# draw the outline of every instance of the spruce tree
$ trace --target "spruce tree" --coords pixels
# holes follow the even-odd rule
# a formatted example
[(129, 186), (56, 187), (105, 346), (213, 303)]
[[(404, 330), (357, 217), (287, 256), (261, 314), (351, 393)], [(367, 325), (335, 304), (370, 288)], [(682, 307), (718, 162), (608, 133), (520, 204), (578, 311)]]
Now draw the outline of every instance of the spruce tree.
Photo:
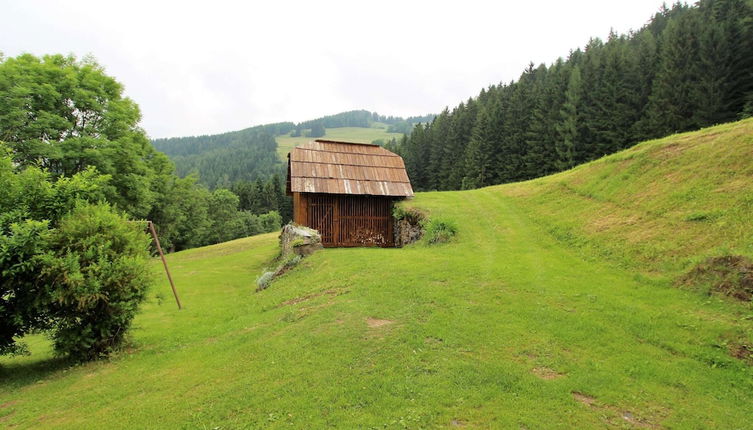
[(578, 107), (580, 103), (582, 86), (580, 68), (576, 65), (570, 73), (566, 92), (565, 93), (565, 101), (560, 112), (560, 121), (557, 127), (558, 139), (555, 145), (557, 156), (555, 163), (559, 170), (563, 170), (568, 169), (574, 166), (576, 161), (576, 143), (578, 140)]

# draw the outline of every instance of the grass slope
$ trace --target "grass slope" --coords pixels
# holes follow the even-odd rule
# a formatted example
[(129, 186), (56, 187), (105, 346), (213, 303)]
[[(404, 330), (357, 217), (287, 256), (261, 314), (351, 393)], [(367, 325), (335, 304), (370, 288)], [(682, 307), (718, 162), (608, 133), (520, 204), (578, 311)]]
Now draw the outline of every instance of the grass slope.
[[(530, 182), (469, 191), (419, 194), (411, 204), (456, 221), (461, 228), (456, 242), (432, 247), (414, 246), (401, 249), (329, 249), (315, 254), (260, 293), (253, 293), (254, 279), (276, 251), (276, 236), (269, 234), (170, 255), (172, 269), (186, 309), (177, 312), (164, 280), (156, 290), (165, 300), (153, 299), (137, 318), (132, 348), (107, 361), (71, 367), (50, 358), (45, 340), (33, 338), (34, 356), (1, 361), (0, 424), (18, 428), (319, 428), (329, 426), (352, 428), (488, 427), (497, 428), (748, 428), (753, 420), (753, 368), (728, 354), (730, 342), (753, 342), (752, 307), (671, 287), (672, 275), (696, 255), (716, 252), (724, 245), (744, 253), (751, 220), (735, 215), (749, 193), (751, 160), (738, 160), (752, 149), (749, 121), (652, 142), (563, 174)], [(647, 258), (640, 253), (668, 241), (683, 247), (666, 257)], [(686, 176), (672, 186), (663, 183), (677, 173)], [(606, 218), (604, 229), (593, 226), (597, 218)], [(719, 213), (710, 221), (698, 213)], [(632, 175), (623, 181), (608, 174)], [(692, 200), (682, 191), (695, 188)], [(666, 187), (653, 195), (652, 186)]]
[(630, 149), (546, 178), (503, 187), (499, 190), (509, 196), (532, 218), (569, 246), (592, 248), (598, 254), (632, 269), (664, 276), (675, 276), (706, 256), (733, 253), (753, 256), (753, 118), (639, 144)]
[[(328, 128), (325, 131), (325, 136), (321, 139), (327, 139), (354, 142), (370, 143), (374, 140), (381, 139), (388, 140), (394, 138), (399, 139), (403, 135), (399, 133), (390, 133), (386, 131), (387, 127), (386, 124), (374, 123), (372, 127), (368, 128), (364, 127), (350, 127)], [(308, 137), (291, 137), (287, 135), (282, 135), (275, 138), (278, 144), (278, 154), (282, 160), (287, 160), (287, 155), (291, 149), (300, 144), (311, 141), (314, 138)]]

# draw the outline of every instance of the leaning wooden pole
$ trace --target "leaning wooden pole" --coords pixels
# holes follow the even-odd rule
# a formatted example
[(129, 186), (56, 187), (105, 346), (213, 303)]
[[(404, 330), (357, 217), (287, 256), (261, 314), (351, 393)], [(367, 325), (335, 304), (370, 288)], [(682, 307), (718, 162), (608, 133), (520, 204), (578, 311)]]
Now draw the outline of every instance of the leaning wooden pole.
[(166, 260), (159, 241), (156, 231), (152, 222), (147, 220), (150, 232), (155, 242), (158, 251), (164, 266), (166, 274), (173, 292), (179, 310), (182, 309), (181, 303), (178, 296), (177, 292), (170, 274)]

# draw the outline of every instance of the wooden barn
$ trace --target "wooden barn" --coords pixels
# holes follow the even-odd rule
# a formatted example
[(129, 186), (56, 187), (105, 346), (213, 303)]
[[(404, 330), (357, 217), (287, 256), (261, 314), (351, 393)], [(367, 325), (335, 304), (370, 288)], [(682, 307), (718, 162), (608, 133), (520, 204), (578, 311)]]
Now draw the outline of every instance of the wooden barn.
[(385, 247), (394, 246), (392, 209), (394, 201), (413, 196), (413, 191), (401, 157), (377, 145), (326, 140), (317, 140), (295, 147), (288, 156), (287, 193), (293, 197), (293, 218), (296, 223), (319, 230), (324, 247), (380, 246)]

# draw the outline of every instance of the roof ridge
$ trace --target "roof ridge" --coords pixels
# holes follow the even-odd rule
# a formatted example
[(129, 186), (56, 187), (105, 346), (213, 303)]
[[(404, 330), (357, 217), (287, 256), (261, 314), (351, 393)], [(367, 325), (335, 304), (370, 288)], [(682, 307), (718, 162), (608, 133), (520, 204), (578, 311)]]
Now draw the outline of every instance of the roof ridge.
[(310, 148), (296, 147), (292, 150), (300, 150), (320, 152), (327, 153), (344, 154), (353, 155), (361, 155), (383, 157), (400, 157), (400, 156), (385, 149), (384, 151), (389, 152), (380, 154), (372, 153), (347, 152), (341, 151), (316, 149)]
[(325, 143), (349, 144), (355, 145), (376, 146), (381, 146), (373, 143), (357, 142), (342, 141), (326, 139), (315, 139), (314, 142)]

